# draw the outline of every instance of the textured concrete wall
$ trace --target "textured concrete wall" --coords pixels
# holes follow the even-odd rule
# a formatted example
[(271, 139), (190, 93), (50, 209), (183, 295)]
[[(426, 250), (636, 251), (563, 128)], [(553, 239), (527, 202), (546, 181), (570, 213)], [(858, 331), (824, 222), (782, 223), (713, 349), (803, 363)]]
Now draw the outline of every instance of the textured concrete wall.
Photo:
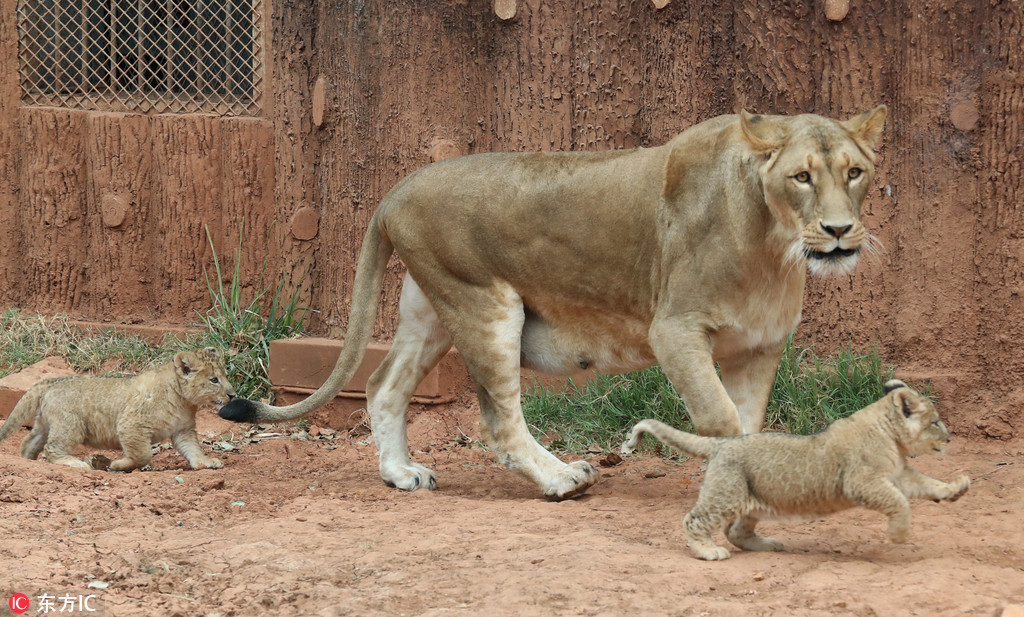
[[(232, 253), (245, 217), (244, 277), (250, 288), (267, 253), (269, 277), (306, 290), (319, 334), (337, 336), (345, 327), (355, 256), (367, 221), (383, 194), (401, 177), (439, 156), (499, 150), (600, 149), (659, 144), (695, 122), (743, 108), (766, 113), (813, 112), (842, 118), (884, 102), (891, 112), (865, 219), (886, 249), (849, 278), (811, 282), (801, 334), (825, 350), (852, 339), (861, 345), (879, 339), (886, 358), (917, 374), (938, 376), (945, 394), (991, 407), (985, 430), (997, 433), (1017, 418), (1024, 394), (1016, 385), (1024, 360), (1014, 344), (1024, 333), (1021, 165), (1024, 115), (1023, 4), (1013, 1), (973, 2), (910, 0), (888, 3), (854, 3), (840, 21), (830, 20), (819, 2), (670, 1), (662, 10), (645, 0), (502, 0), (502, 11), (515, 4), (514, 18), (501, 20), (490, 2), (462, 0), (271, 1), (270, 89), (266, 115), (258, 119), (123, 115), (18, 107), (13, 0), (3, 0), (0, 36), (0, 302), (30, 310), (65, 311), (87, 319), (181, 322), (207, 305), (203, 271), (212, 261), (202, 228), (209, 226), (220, 255)], [(376, 337), (385, 341), (394, 329), (401, 268), (396, 261), (388, 278)], [(969, 386), (985, 383), (1001, 395), (973, 394)]]

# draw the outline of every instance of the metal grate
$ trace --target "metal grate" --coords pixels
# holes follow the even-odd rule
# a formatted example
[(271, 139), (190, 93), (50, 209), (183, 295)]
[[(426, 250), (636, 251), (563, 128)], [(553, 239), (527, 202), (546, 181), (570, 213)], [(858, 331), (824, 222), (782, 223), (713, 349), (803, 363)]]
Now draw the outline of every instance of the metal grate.
[(263, 0), (18, 0), (19, 74), (24, 104), (149, 113), (209, 112), (224, 115), (259, 115), (264, 88)]

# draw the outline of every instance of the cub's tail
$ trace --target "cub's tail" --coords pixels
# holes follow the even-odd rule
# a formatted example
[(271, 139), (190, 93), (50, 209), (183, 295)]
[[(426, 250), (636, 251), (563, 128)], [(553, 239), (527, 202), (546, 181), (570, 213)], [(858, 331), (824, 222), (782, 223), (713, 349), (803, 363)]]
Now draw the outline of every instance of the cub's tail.
[(663, 443), (678, 451), (690, 456), (708, 458), (714, 454), (717, 449), (716, 444), (717, 438), (699, 436), (672, 428), (664, 423), (653, 419), (645, 419), (636, 424), (625, 443), (621, 446), (621, 453), (626, 454), (631, 453), (644, 433), (649, 433)]
[(23, 395), (14, 408), (5, 422), (0, 428), (0, 442), (8, 437), (27, 422), (35, 418), (39, 409), (39, 402), (42, 395), (46, 389), (46, 383), (52, 380), (46, 380), (33, 386)]

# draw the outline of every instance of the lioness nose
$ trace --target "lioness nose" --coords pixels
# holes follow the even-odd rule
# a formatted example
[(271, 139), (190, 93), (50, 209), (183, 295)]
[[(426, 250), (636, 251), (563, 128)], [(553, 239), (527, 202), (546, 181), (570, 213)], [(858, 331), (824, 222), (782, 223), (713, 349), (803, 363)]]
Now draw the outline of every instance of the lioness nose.
[(849, 231), (852, 225), (829, 225), (822, 222), (821, 226), (824, 231), (835, 238), (840, 238)]

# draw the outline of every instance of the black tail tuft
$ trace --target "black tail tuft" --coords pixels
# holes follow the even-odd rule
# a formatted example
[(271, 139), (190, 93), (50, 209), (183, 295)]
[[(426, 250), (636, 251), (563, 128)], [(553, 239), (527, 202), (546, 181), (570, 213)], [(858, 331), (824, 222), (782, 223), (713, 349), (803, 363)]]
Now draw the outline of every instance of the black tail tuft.
[(257, 422), (257, 416), (258, 406), (255, 402), (245, 399), (236, 398), (225, 405), (218, 411), (218, 415), (223, 418), (232, 421), (242, 423), (253, 423)]
[(910, 387), (902, 381), (897, 379), (893, 379), (886, 382), (883, 387), (885, 395), (889, 393), (896, 389)]

